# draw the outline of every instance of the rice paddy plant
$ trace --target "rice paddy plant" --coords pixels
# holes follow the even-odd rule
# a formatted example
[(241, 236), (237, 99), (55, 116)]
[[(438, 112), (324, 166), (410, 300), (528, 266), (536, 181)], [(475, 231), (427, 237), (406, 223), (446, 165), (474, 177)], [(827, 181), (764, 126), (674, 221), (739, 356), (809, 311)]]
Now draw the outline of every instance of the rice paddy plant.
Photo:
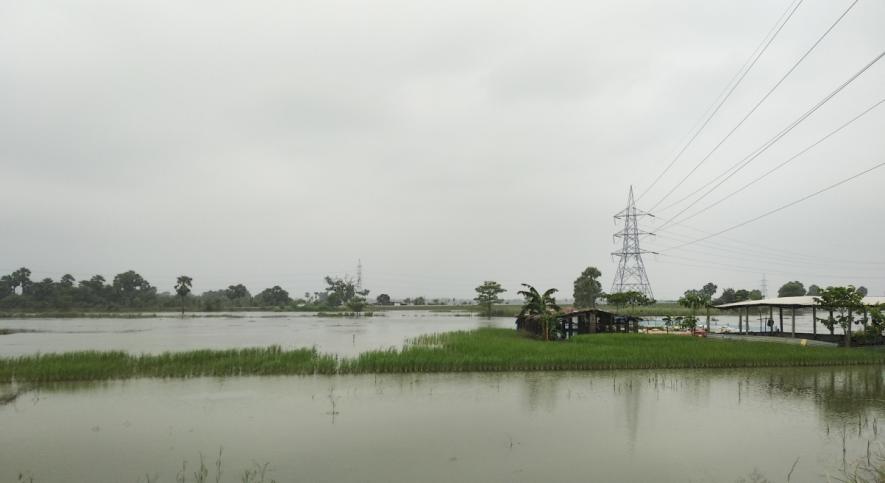
[(203, 350), (152, 355), (133, 355), (123, 352), (106, 352), (88, 351), (57, 354), (43, 354), (4, 359), (0, 359), (0, 382), (47, 382), (122, 379), (138, 377), (177, 377), (181, 378), (211, 376), (335, 374), (338, 365), (336, 357), (318, 354), (315, 349), (282, 350), (278, 345), (265, 348), (218, 350)]
[(512, 330), (500, 329), (481, 329), (474, 331), (427, 335), (410, 340), (401, 351), (390, 350), (365, 352), (354, 358), (341, 360), (340, 373), (499, 371), (576, 370), (666, 368), (710, 368), (866, 364), (885, 363), (885, 352), (873, 350), (848, 350), (825, 347), (810, 347), (737, 341), (710, 340), (690, 337), (636, 334), (602, 334), (582, 335), (565, 342), (543, 343)]
[(690, 368), (720, 368), (870, 364), (885, 364), (885, 351), (866, 348), (851, 349), (708, 339), (673, 335), (624, 334), (599, 334), (581, 335), (567, 341), (543, 342), (513, 330), (484, 328), (477, 330), (425, 335), (409, 340), (402, 349), (374, 350), (349, 358), (320, 354), (314, 349), (283, 350), (279, 347), (221, 350), (201, 350), (153, 355), (133, 355), (123, 352), (98, 352), (92, 351), (57, 354), (45, 354), (0, 359), (0, 382), (45, 382), (120, 379), (140, 377), (172, 378), (233, 376), (445, 372), (528, 371)]

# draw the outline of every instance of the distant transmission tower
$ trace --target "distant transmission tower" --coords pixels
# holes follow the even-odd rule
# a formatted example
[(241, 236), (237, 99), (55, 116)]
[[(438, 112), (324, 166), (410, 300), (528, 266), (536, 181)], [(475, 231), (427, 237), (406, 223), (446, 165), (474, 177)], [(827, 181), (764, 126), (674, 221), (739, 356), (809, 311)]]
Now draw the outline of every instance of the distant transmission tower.
[(362, 291), (362, 266), (361, 259), (358, 259), (357, 274), (356, 287), (356, 291), (358, 292)]
[(613, 236), (622, 240), (622, 247), (620, 251), (611, 253), (619, 258), (618, 268), (613, 283), (611, 293), (634, 291), (640, 292), (650, 299), (654, 298), (641, 255), (645, 253), (656, 253), (642, 250), (640, 246), (640, 235), (650, 235), (650, 233), (639, 230), (637, 218), (652, 215), (636, 208), (634, 198), (632, 185), (630, 188), (627, 207), (614, 216), (615, 220), (624, 219), (624, 228)]
[(763, 274), (763, 277), (761, 283), (761, 289), (763, 296), (763, 298), (768, 298), (768, 290), (767, 279), (765, 274)]

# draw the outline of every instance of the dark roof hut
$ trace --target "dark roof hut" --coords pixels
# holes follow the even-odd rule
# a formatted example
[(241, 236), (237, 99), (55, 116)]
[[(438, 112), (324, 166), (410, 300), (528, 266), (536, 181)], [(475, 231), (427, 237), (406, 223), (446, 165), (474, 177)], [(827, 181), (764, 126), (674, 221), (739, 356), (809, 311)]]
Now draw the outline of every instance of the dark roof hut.
[[(612, 332), (638, 332), (638, 323), (640, 319), (636, 317), (621, 315), (597, 309), (589, 309), (559, 314), (555, 315), (555, 323), (551, 330), (551, 338), (562, 339), (568, 339), (577, 334), (586, 334)], [(544, 329), (541, 317), (534, 315), (523, 315), (516, 318), (516, 328), (543, 337)]]

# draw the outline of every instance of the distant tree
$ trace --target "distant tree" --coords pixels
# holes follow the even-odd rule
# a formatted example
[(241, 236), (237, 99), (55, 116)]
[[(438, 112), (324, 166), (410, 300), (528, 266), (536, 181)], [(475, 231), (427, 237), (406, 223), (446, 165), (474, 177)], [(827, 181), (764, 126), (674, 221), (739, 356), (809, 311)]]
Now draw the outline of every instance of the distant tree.
[(31, 287), (32, 283), (30, 279), (31, 271), (24, 267), (23, 267), (13, 272), (10, 277), (11, 279), (14, 291), (20, 287), (22, 295), (26, 295)]
[(392, 303), (391, 298), (388, 294), (384, 293), (383, 293), (376, 297), (376, 303), (379, 305), (391, 305)]
[(740, 302), (750, 300), (750, 293), (748, 290), (744, 289), (740, 289), (735, 292), (735, 300), (736, 302)]
[(32, 284), (30, 292), (35, 301), (45, 304), (49, 304), (53, 302), (56, 294), (55, 285), (54, 281), (50, 278), (45, 278), (39, 282)]
[(784, 297), (803, 296), (807, 293), (802, 283), (798, 281), (792, 281), (784, 284), (778, 291), (778, 297)]
[(749, 300), (759, 300), (763, 299), (763, 295), (761, 291), (759, 289), (755, 289), (749, 292)]
[(2, 299), (9, 296), (14, 295), (14, 287), (12, 278), (8, 275), (3, 275), (5, 276), (0, 277), (0, 299)]
[(142, 306), (152, 301), (156, 294), (156, 291), (141, 275), (131, 270), (126, 272), (118, 274), (114, 279), (112, 285), (113, 293), (118, 303), (125, 307), (131, 307)]
[(59, 286), (65, 288), (72, 288), (74, 285), (76, 280), (73, 276), (69, 274), (64, 274), (61, 278), (59, 282)]
[(408, 297), (404, 299), (401, 301), (402, 305), (411, 305), (412, 303), (412, 299)]
[(256, 294), (255, 300), (258, 305), (265, 306), (273, 306), (280, 307), (288, 305), (291, 301), (288, 292), (283, 289), (279, 286), (274, 286), (264, 290), (257, 295)]
[(716, 305), (720, 305), (732, 303), (737, 302), (737, 296), (736, 291), (732, 288), (725, 288), (721, 296), (713, 302)]
[(331, 307), (337, 307), (343, 305), (349, 304), (353, 299), (358, 297), (363, 298), (363, 303), (370, 290), (358, 290), (353, 280), (345, 278), (334, 278), (327, 275), (324, 279), (327, 285), (325, 292), (326, 296), (325, 303)]
[(685, 292), (683, 296), (678, 301), (679, 304), (690, 309), (691, 315), (683, 319), (683, 325), (690, 329), (693, 333), (697, 324), (696, 314), (699, 309), (709, 307), (710, 303), (710, 299), (704, 291), (690, 290)]
[(361, 314), (366, 304), (366, 299), (359, 295), (355, 295), (347, 302), (347, 306), (350, 311), (357, 315)]
[(184, 315), (185, 305), (184, 307), (185, 300), (187, 296), (191, 291), (193, 281), (191, 277), (184, 275), (182, 275), (177, 278), (177, 282), (174, 288), (180, 300), (181, 304), (181, 310), (182, 316)]
[(812, 296), (816, 296), (820, 294), (821, 292), (821, 288), (817, 285), (813, 284), (808, 287), (808, 289), (806, 295)]
[(816, 302), (825, 309), (830, 310), (836, 313), (833, 319), (830, 319), (829, 324), (838, 323), (843, 329), (845, 333), (845, 346), (849, 347), (851, 343), (852, 324), (855, 321), (854, 314), (862, 312), (864, 308), (863, 301), (863, 295), (850, 285), (846, 287), (828, 287), (822, 291)]
[(413, 298), (413, 304), (417, 306), (421, 306), (426, 305), (426, 302), (425, 297), (421, 296)]
[(574, 290), (573, 294), (574, 300), (574, 306), (577, 308), (589, 308), (596, 307), (596, 301), (602, 294), (602, 286), (598, 279), (602, 273), (595, 267), (590, 266), (586, 268), (574, 282)]
[(707, 296), (711, 301), (718, 288), (716, 284), (710, 282), (705, 284), (701, 290), (701, 292)]
[(519, 291), (518, 294), (524, 297), (525, 301), (519, 315), (520, 317), (531, 316), (538, 317), (541, 322), (546, 340), (550, 340), (550, 330), (556, 319), (556, 315), (560, 312), (560, 308), (556, 303), (554, 295), (558, 290), (554, 288), (549, 289), (542, 294), (537, 291), (533, 286), (524, 283), (521, 285), (527, 289)]
[(474, 299), (480, 307), (484, 309), (485, 315), (489, 318), (491, 318), (493, 305), (502, 303), (504, 301), (498, 295), (507, 291), (497, 282), (493, 281), (484, 281), (481, 285), (475, 288), (477, 295)]
[(226, 297), (230, 300), (241, 300), (245, 299), (247, 300), (252, 297), (249, 291), (243, 284), (238, 284), (234, 285), (229, 285), (227, 289), (224, 292)]
[(868, 294), (868, 290), (866, 287), (862, 286), (861, 286), (857, 288), (857, 292), (861, 294), (862, 297), (866, 297)]

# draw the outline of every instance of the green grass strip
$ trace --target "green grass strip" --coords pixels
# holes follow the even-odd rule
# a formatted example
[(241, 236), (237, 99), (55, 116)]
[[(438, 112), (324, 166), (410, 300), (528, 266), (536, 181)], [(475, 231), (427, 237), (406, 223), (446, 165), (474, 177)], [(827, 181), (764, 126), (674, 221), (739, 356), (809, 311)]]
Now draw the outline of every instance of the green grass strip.
[(643, 369), (772, 367), (885, 364), (885, 350), (866, 348), (805, 347), (787, 344), (706, 339), (674, 335), (610, 334), (583, 335), (564, 342), (543, 342), (512, 330), (483, 328), (476, 330), (422, 336), (408, 342), (402, 350), (369, 351), (352, 358), (339, 358), (318, 353), (312, 349), (283, 350), (279, 347), (230, 350), (203, 350), (152, 355), (132, 355), (122, 352), (79, 352), (60, 354), (47, 354), (0, 359), (0, 382), (40, 382), (121, 379), (140, 377), (190, 377), (213, 376), (399, 373)]

